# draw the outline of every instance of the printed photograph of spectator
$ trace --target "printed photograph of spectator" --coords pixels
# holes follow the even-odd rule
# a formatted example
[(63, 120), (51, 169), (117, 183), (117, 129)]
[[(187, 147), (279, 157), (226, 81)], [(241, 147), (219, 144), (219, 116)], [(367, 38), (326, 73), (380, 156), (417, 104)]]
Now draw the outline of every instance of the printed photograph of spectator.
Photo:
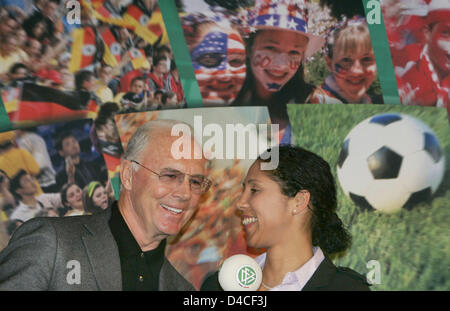
[(106, 209), (112, 201), (109, 196), (110, 192), (111, 194), (110, 183), (104, 187), (99, 181), (94, 181), (90, 183), (83, 189), (82, 196), (83, 203), (85, 207), (85, 212), (90, 214), (94, 213), (99, 212)]
[[(69, 24), (65, 2), (58, 0), (24, 0), (17, 3), (10, 1), (1, 1), (0, 8), (0, 90), (9, 118), (15, 129), (28, 125), (38, 125), (44, 122), (85, 118), (95, 118), (102, 104), (116, 100), (118, 93), (130, 92), (131, 81), (138, 76), (144, 78), (145, 88), (149, 90), (148, 99), (152, 99), (154, 90), (171, 91), (177, 94), (178, 107), (185, 107), (185, 100), (180, 79), (176, 71), (175, 63), (160, 9), (156, 1), (133, 0), (124, 2), (118, 1), (81, 1), (81, 24)], [(42, 87), (38, 92), (29, 93), (30, 88), (24, 82)], [(145, 100), (143, 105), (132, 108), (138, 111), (152, 109)], [(164, 59), (160, 65), (154, 63), (153, 58)], [(58, 94), (48, 98), (42, 94)], [(66, 100), (55, 100), (63, 96)], [(62, 93), (54, 93), (55, 89)]]
[(15, 210), (16, 206), (16, 202), (14, 197), (10, 190), (10, 180), (7, 174), (2, 170), (0, 170), (0, 222), (7, 221), (11, 213)]
[(82, 190), (77, 184), (73, 183), (67, 183), (61, 188), (60, 193), (61, 199), (63, 206), (59, 211), (59, 216), (72, 216), (83, 215), (85, 211), (84, 204), (82, 198)]
[(42, 193), (37, 195), (38, 190), (34, 178), (22, 169), (10, 180), (10, 190), (16, 197), (18, 203), (15, 209), (9, 217), (9, 219), (13, 220), (17, 219), (25, 222), (30, 219), (36, 217), (37, 213), (48, 208), (52, 208), (57, 209), (61, 207), (61, 197), (59, 193)]
[(63, 166), (56, 175), (56, 184), (61, 185), (68, 183), (75, 183), (82, 187), (86, 186), (91, 180), (100, 180), (105, 181), (107, 178), (105, 172), (100, 170), (94, 163), (83, 160), (80, 156), (81, 151), (79, 143), (73, 133), (68, 131), (69, 132), (64, 132), (59, 135), (56, 141), (55, 146), (61, 158), (64, 159)]
[[(193, 2), (185, 1), (178, 1), (178, 10), (204, 104), (208, 105), (214, 96), (222, 97), (222, 104), (234, 106), (266, 106), (269, 110), (271, 122), (280, 125), (279, 144), (294, 143), (287, 110), (287, 104), (322, 103), (383, 104), (370, 35), (367, 26), (364, 22), (364, 9), (362, 1), (344, 1), (326, 0), (320, 1), (298, 0), (284, 0), (278, 1), (260, 0), (224, 1), (206, 0)], [(232, 61), (231, 66), (236, 74), (239, 68), (239, 77), (230, 73), (224, 74), (225, 80), (213, 80), (223, 72), (215, 67), (225, 65), (225, 60)], [(230, 100), (224, 100), (227, 87), (234, 94)], [(346, 58), (350, 59), (345, 66), (339, 62)], [(219, 86), (223, 87), (221, 93), (216, 90)], [(238, 33), (230, 34), (235, 29), (239, 29)], [(229, 36), (226, 41), (225, 27)], [(224, 51), (217, 47), (228, 47)], [(238, 41), (230, 41), (231, 36)]]
[[(39, 217), (75, 216), (99, 211), (112, 201), (113, 189), (109, 181), (107, 168), (102, 153), (107, 154), (103, 149), (112, 150), (104, 141), (114, 141), (116, 145), (120, 143), (115, 125), (111, 121), (118, 108), (115, 103), (106, 104), (100, 113), (104, 121), (97, 121), (98, 129), (103, 133), (99, 152), (94, 146), (95, 141), (90, 133), (95, 129), (94, 122), (89, 119), (77, 120), (61, 123), (57, 123), (0, 133), (0, 232), (4, 227), (4, 232), (9, 236), (18, 226), (32, 218)], [(93, 203), (87, 210), (83, 200), (83, 189), (88, 188), (90, 184), (101, 185), (101, 189), (96, 186), (90, 197)], [(120, 150), (115, 150), (119, 163), (122, 150), (120, 145)], [(1, 231), (0, 234), (0, 245), (6, 246), (1, 243)], [(106, 193), (107, 200), (103, 198)]]
[(177, 108), (178, 101), (175, 93), (169, 91), (163, 94), (162, 99), (163, 109), (170, 109)]
[(349, 20), (345, 19), (329, 34), (326, 51), (326, 61), (330, 74), (321, 86), (316, 88), (314, 92), (306, 101), (310, 103), (324, 103), (332, 104), (351, 103), (356, 104), (363, 103), (367, 104), (374, 103), (382, 103), (382, 99), (378, 98), (372, 99), (367, 93), (376, 76), (377, 68), (369, 31), (367, 23), (363, 17), (355, 17)]
[(384, 20), (401, 101), (403, 105), (415, 105), (440, 107), (446, 109), (450, 118), (450, 41), (449, 37), (450, 27), (450, 2), (445, 0), (418, 0), (414, 1), (394, 0), (383, 0), (382, 5)]
[(246, 73), (245, 50), (241, 22), (237, 16), (237, 12), (220, 10), (213, 11), (212, 7), (210, 12), (193, 11), (189, 12), (180, 12), (184, 33), (189, 49), (191, 59), (204, 104), (213, 106), (230, 105), (236, 97), (244, 82)]

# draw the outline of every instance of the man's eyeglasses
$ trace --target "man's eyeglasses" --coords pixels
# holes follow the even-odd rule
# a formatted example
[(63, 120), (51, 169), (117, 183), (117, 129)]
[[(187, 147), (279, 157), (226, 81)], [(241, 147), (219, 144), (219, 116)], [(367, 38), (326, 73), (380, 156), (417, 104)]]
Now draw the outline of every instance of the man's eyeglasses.
[(135, 163), (149, 171), (158, 176), (161, 183), (162, 183), (169, 187), (174, 188), (180, 185), (184, 182), (185, 175), (189, 176), (189, 182), (192, 193), (198, 194), (202, 194), (208, 191), (212, 183), (208, 178), (202, 175), (192, 175), (181, 172), (176, 170), (171, 170), (173, 169), (162, 171), (160, 174), (154, 171), (141, 164), (135, 160), (129, 160), (134, 163)]

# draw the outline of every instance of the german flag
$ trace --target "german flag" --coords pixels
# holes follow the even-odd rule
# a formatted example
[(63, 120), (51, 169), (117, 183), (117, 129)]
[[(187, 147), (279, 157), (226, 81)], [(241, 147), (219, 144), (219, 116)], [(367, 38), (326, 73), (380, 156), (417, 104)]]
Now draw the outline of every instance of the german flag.
[(1, 91), (1, 95), (4, 106), (6, 111), (9, 116), (16, 111), (17, 111), (18, 103), (20, 99), (21, 88), (19, 87), (15, 87), (13, 88), (5, 88)]
[(75, 72), (92, 64), (95, 60), (97, 49), (97, 45), (96, 34), (92, 27), (84, 27), (86, 28), (74, 29), (73, 32), (73, 41), (71, 51), (71, 59), (69, 65), (69, 69), (71, 72)]
[(103, 152), (102, 154), (104, 158), (108, 171), (108, 177), (111, 179), (118, 176), (120, 172), (120, 163), (121, 159), (120, 157), (116, 157)]
[(143, 67), (147, 67), (150, 68), (150, 65), (147, 59), (146, 59), (144, 50), (135, 48), (131, 48), (128, 52), (132, 64), (134, 69), (138, 69)]
[(149, 31), (159, 38), (162, 37), (160, 44), (165, 44), (169, 43), (168, 35), (165, 26), (159, 6), (152, 14), (148, 24), (147, 27)]
[(92, 3), (89, 1), (83, 0), (81, 3), (95, 18), (105, 23), (120, 26), (124, 26), (124, 22), (121, 17), (111, 13), (104, 5), (103, 0), (100, 0)]
[(94, 8), (98, 8), (98, 7), (102, 6), (102, 5), (104, 1), (105, 0), (90, 0), (91, 4)]
[(148, 28), (147, 28), (150, 21), (150, 17), (146, 14), (136, 5), (133, 4), (128, 6), (127, 10), (123, 17), (124, 22), (126, 23), (125, 27), (134, 29), (135, 33), (147, 42), (153, 44), (160, 38)]
[(111, 29), (107, 29), (101, 33), (101, 36), (103, 40), (105, 47), (105, 52), (103, 58), (104, 62), (109, 65), (113, 67), (118, 65), (120, 63), (121, 59), (121, 47), (114, 36), (110, 30)]
[(93, 106), (89, 92), (79, 91), (75, 91), (69, 92), (47, 87), (36, 85), (38, 84), (24, 83), (20, 99), (17, 105), (17, 110), (10, 114), (10, 118), (11, 122), (34, 122), (39, 123), (45, 121), (64, 120), (86, 118), (96, 107)]

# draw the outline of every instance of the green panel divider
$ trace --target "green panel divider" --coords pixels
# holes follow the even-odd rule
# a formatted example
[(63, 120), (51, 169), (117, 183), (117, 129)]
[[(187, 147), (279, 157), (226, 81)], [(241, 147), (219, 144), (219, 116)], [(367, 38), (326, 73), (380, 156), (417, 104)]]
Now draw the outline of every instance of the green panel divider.
[(119, 177), (113, 177), (115, 178), (111, 178), (111, 182), (113, 190), (115, 197), (116, 200), (118, 200), (120, 196), (120, 186), (121, 182)]
[(12, 130), (12, 125), (10, 121), (9, 117), (4, 106), (1, 96), (0, 97), (0, 132), (2, 132)]
[(397, 84), (388, 41), (381, 10), (381, 4), (379, 0), (362, 0), (363, 2), (371, 38), (372, 44), (377, 65), (378, 72), (383, 95), (384, 104), (401, 104), (398, 92)]
[(174, 0), (159, 0), (159, 4), (174, 56), (185, 95), (188, 108), (203, 107), (203, 103), (201, 95), (195, 75), (188, 48), (177, 10)]

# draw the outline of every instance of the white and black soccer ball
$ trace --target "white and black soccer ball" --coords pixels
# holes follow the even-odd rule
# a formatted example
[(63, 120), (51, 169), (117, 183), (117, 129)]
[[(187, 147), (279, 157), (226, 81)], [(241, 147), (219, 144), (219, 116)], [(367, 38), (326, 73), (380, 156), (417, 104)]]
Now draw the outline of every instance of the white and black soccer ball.
[(364, 210), (378, 210), (384, 212), (395, 212), (402, 208), (410, 209), (418, 203), (431, 200), (432, 195), (436, 192), (443, 178), (445, 170), (445, 156), (433, 131), (421, 121), (408, 115), (402, 114), (379, 114), (371, 117), (363, 121), (353, 128), (345, 138), (337, 163), (337, 173), (340, 184), (345, 194), (351, 198), (355, 204)]

